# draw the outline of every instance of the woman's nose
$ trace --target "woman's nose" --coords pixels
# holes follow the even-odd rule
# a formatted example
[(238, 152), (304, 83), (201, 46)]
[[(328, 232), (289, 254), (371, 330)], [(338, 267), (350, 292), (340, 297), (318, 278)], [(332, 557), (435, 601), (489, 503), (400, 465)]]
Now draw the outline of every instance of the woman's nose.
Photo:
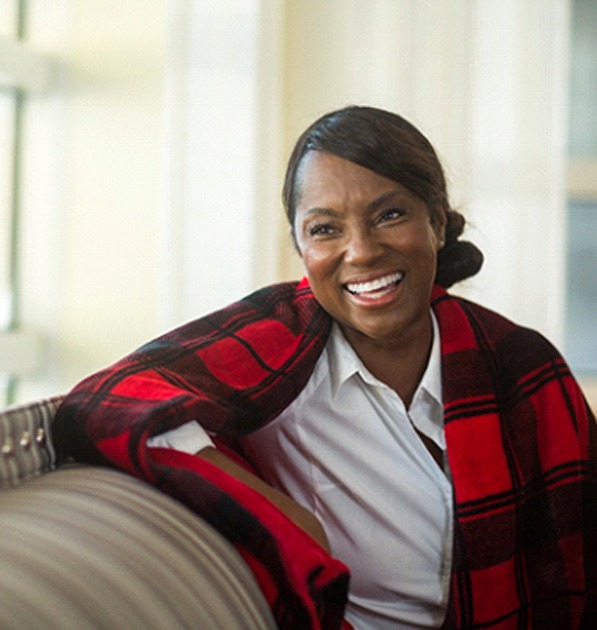
[(360, 232), (349, 235), (345, 253), (345, 262), (357, 266), (365, 266), (377, 260), (383, 251), (383, 247), (374, 236), (367, 232)]

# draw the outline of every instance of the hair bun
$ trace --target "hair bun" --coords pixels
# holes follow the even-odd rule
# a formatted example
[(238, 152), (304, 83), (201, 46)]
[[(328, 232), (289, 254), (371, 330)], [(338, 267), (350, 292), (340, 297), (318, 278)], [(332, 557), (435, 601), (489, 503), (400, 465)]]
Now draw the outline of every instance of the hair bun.
[(445, 235), (447, 243), (451, 243), (459, 238), (463, 233), (465, 225), (465, 219), (463, 215), (452, 209), (448, 209), (446, 212), (446, 233)]
[(483, 263), (484, 258), (482, 252), (472, 243), (468, 241), (456, 241), (449, 242), (438, 252), (437, 267), (435, 282), (446, 289), (458, 282), (474, 275), (479, 271)]

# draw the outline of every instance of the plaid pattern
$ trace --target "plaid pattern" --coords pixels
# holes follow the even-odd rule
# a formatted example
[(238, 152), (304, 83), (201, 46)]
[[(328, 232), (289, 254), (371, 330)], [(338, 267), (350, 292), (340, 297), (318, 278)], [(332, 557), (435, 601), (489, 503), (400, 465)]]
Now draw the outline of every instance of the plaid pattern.
[(455, 551), (450, 602), (445, 628), (474, 628), (557, 630), (597, 627), (597, 434), (595, 421), (563, 358), (547, 341), (536, 332), (516, 326), (496, 314), (438, 291), (433, 305), (441, 329), (446, 441), (455, 494)]
[[(489, 311), (435, 289), (433, 306), (441, 329), (446, 438), (455, 494), (455, 554), (446, 628), (547, 629), (592, 628), (597, 620), (597, 437), (595, 423), (569, 370), (557, 351), (538, 334), (518, 327)], [(196, 418), (210, 430), (231, 439), (247, 433), (274, 419), (303, 389), (327, 340), (331, 323), (303, 281), (266, 288), (238, 303), (167, 334), (77, 386), (65, 400), (55, 419), (55, 438), (64, 453), (85, 461), (109, 463), (151, 482), (198, 512), (235, 543), (253, 570), (281, 628), (341, 628), (348, 578), (345, 566), (331, 558), (265, 500), (199, 458), (166, 450), (146, 449), (146, 438)]]

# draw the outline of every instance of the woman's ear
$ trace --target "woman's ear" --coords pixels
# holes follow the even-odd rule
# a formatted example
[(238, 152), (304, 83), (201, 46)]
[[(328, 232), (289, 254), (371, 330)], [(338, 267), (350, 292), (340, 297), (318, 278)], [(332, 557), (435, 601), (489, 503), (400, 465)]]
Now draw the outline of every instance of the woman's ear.
[(437, 205), (432, 214), (431, 221), (437, 240), (438, 250), (442, 248), (445, 244), (446, 236), (447, 214), (445, 208)]

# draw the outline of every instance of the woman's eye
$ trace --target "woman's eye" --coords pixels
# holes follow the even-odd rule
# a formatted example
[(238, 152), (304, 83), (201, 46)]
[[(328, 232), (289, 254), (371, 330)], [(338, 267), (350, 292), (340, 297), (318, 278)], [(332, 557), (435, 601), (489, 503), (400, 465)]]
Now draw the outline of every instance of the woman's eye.
[(309, 228), (308, 232), (310, 236), (326, 236), (331, 234), (335, 231), (332, 225), (326, 224), (316, 224)]
[(391, 221), (397, 219), (404, 215), (406, 213), (402, 210), (397, 208), (393, 208), (385, 210), (381, 215), (380, 218), (380, 222)]

